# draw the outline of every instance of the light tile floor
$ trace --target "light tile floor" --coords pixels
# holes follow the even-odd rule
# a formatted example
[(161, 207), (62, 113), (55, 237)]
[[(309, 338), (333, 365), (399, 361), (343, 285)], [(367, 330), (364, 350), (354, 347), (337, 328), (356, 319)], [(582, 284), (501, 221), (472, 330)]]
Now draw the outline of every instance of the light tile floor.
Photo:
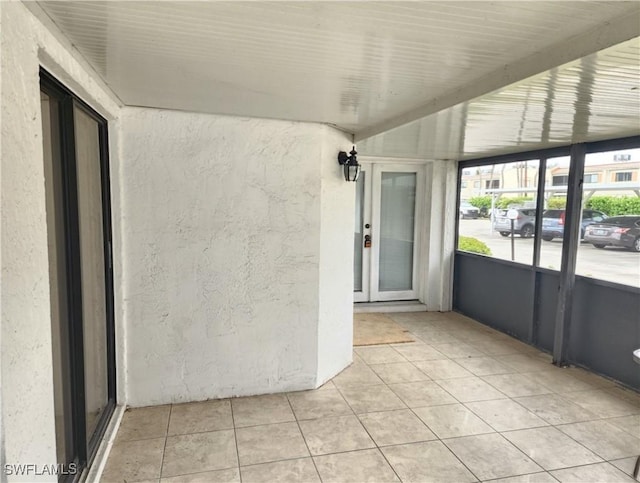
[(354, 482), (470, 482), (479, 481), (526, 482), (630, 482), (635, 458), (640, 452), (640, 394), (618, 387), (613, 382), (577, 368), (560, 369), (550, 364), (550, 356), (458, 314), (418, 313), (391, 315), (415, 336), (415, 343), (354, 348), (354, 364), (318, 390), (127, 410), (103, 475), (103, 482)]

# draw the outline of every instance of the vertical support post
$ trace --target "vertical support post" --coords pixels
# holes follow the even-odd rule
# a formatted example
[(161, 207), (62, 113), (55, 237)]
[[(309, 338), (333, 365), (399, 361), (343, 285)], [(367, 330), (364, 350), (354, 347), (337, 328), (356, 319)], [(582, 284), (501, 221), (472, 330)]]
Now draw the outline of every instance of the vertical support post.
[(515, 232), (514, 228), (515, 220), (511, 219), (510, 221), (511, 231), (511, 261), (515, 261)]
[(537, 267), (539, 266), (540, 258), (542, 223), (542, 214), (545, 208), (545, 194), (546, 180), (547, 158), (543, 157), (539, 160), (537, 193), (536, 204), (536, 213), (534, 233), (535, 233), (533, 254), (532, 273), (532, 282), (534, 287), (533, 306), (531, 322), (529, 327), (528, 340), (531, 344), (538, 345), (539, 320), (539, 314), (540, 304), (539, 297), (540, 285), (539, 274)]
[(553, 364), (560, 366), (566, 365), (570, 333), (570, 324), (572, 312), (573, 293), (575, 282), (575, 271), (578, 245), (580, 241), (582, 201), (582, 188), (586, 150), (585, 144), (573, 144), (570, 150), (570, 164), (567, 195), (560, 276), (560, 282), (556, 312), (553, 357)]

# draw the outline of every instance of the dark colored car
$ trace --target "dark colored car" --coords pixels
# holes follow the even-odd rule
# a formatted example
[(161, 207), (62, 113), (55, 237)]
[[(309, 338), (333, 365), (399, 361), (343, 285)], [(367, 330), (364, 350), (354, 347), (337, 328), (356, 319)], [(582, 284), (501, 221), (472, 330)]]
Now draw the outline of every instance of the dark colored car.
[[(546, 241), (550, 241), (555, 238), (563, 238), (565, 219), (565, 209), (548, 209), (543, 212), (541, 238)], [(604, 213), (592, 210), (583, 210), (582, 214), (580, 239), (584, 239), (585, 228), (592, 224), (604, 221), (608, 217)]]
[[(529, 209), (523, 208), (518, 210), (518, 216), (514, 223), (514, 233), (519, 235), (523, 238), (529, 238), (534, 235), (535, 227), (535, 221), (536, 209)], [(506, 237), (511, 234), (511, 221), (507, 216), (508, 210), (505, 209), (497, 210), (495, 215), (493, 229), (499, 232), (502, 236)]]
[(597, 248), (604, 248), (607, 246), (613, 246), (624, 247), (636, 252), (640, 252), (640, 215), (629, 215), (608, 218), (605, 222), (596, 223), (586, 227), (584, 239)]

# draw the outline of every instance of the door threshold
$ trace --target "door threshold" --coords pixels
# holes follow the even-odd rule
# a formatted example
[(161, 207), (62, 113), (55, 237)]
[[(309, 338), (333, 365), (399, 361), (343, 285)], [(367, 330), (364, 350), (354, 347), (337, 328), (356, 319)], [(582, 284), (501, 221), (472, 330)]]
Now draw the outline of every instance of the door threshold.
[(407, 301), (397, 301), (375, 302), (362, 302), (354, 303), (354, 313), (372, 313), (379, 312), (377, 313), (390, 312), (422, 312), (427, 311), (427, 306), (416, 300), (411, 300)]

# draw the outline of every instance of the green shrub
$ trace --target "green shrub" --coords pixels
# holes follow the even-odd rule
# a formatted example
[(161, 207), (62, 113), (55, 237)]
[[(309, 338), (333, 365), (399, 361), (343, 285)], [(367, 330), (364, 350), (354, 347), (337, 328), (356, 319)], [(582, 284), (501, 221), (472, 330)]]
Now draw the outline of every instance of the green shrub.
[(483, 210), (488, 211), (491, 207), (491, 196), (479, 196), (475, 197), (472, 197), (469, 201), (470, 204), (480, 209), (485, 209)]
[(501, 197), (496, 203), (496, 208), (504, 209), (508, 208), (513, 205), (519, 206), (523, 206), (527, 202), (533, 201), (533, 198), (525, 196), (520, 196), (518, 197)]
[(566, 206), (566, 197), (552, 197), (548, 200), (547, 205), (548, 209), (564, 209)]
[(487, 255), (491, 255), (492, 253), (488, 246), (483, 242), (473, 237), (459, 236), (458, 243), (458, 250)]
[(585, 205), (586, 208), (601, 211), (610, 216), (625, 215), (640, 215), (640, 197), (624, 196), (619, 197), (609, 196), (592, 196)]

